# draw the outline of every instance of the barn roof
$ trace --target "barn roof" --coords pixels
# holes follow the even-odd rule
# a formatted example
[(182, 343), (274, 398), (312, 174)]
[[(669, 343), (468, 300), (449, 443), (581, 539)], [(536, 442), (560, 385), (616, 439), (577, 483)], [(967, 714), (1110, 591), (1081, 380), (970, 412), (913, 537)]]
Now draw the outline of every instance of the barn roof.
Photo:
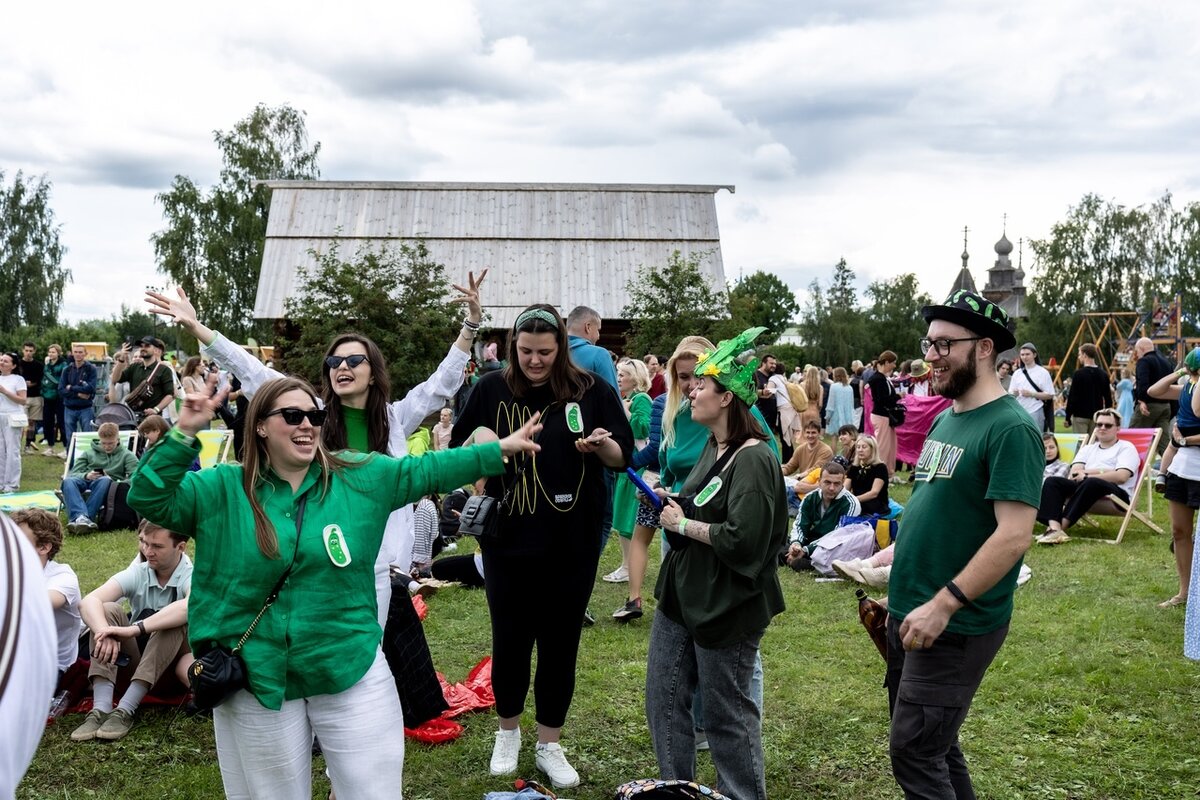
[(273, 191), (254, 316), (265, 320), (283, 317), (284, 299), (295, 291), (299, 267), (315, 264), (309, 250), (322, 254), (336, 240), (344, 256), (353, 255), (363, 244), (374, 247), (390, 241), (424, 239), (433, 259), (445, 265), (451, 282), (465, 282), (467, 272), (491, 267), (483, 298), (493, 326), (509, 326), (521, 309), (534, 302), (552, 303), (565, 312), (582, 303), (593, 307), (606, 319), (618, 319), (627, 301), (625, 284), (642, 265), (663, 265), (674, 250), (687, 254), (712, 251), (702, 265), (714, 287), (725, 286), (714, 195), (723, 188), (733, 192), (734, 186), (700, 185), (265, 181)]

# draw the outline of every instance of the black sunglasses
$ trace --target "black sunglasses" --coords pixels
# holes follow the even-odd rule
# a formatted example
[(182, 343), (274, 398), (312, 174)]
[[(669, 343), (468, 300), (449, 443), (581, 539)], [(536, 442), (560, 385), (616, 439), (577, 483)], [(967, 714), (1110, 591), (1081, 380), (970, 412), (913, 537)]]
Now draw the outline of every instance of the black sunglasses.
[(299, 426), (303, 420), (306, 416), (313, 426), (322, 426), (327, 416), (327, 409), (316, 408), (309, 410), (304, 410), (292, 407), (287, 407), (270, 411), (263, 416), (268, 417), (276, 415), (281, 416), (285, 423), (292, 426)]
[(361, 354), (355, 354), (347, 356), (339, 356), (333, 355), (326, 357), (325, 363), (330, 370), (338, 369), (344, 362), (352, 369), (365, 362), (368, 361), (368, 356)]

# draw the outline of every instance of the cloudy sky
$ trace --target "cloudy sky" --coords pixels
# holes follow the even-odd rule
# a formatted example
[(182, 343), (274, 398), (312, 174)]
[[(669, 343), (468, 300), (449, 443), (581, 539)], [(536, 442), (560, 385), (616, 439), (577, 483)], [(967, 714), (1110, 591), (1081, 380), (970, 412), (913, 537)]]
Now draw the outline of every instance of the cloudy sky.
[(1009, 239), (1042, 237), (1088, 191), (1135, 206), (1171, 191), (1179, 204), (1200, 200), (1199, 3), (1167, 0), (1156, 5), (1074, 0), (1010, 0), (1004, 4), (937, 0), (674, 0), (546, 2), (542, 0), (452, 0), (350, 4), (222, 2), (202, 4), (21, 4), (6, 10), (6, 40), (0, 54), (0, 170), (48, 176), (74, 282), (66, 291), (64, 317), (74, 319), (115, 314), (122, 302), (136, 305), (146, 284), (161, 284), (148, 237), (163, 225), (154, 197), (179, 173), (210, 186), (220, 166), (211, 131), (228, 129), (260, 102), (304, 109), (324, 179), (735, 184), (737, 193), (716, 195), (727, 277), (762, 269), (777, 273), (805, 300), (805, 288), (844, 256), (862, 283), (912, 270), (935, 298), (943, 295), (957, 272), (964, 225), (971, 227), (971, 267), (980, 284), (1007, 213)]

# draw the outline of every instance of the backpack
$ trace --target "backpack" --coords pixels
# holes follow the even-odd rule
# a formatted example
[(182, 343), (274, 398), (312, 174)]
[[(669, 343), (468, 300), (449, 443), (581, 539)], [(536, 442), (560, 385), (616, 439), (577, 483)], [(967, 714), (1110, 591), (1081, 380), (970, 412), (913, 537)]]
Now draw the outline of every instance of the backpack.
[(808, 398), (803, 388), (800, 384), (788, 383), (786, 385), (788, 397), (791, 404), (796, 412), (802, 412), (807, 410), (809, 403)]
[(105, 501), (98, 514), (96, 522), (99, 530), (104, 531), (123, 529), (136, 529), (140, 522), (140, 516), (128, 505), (127, 496), (130, 486), (127, 481), (111, 481)]

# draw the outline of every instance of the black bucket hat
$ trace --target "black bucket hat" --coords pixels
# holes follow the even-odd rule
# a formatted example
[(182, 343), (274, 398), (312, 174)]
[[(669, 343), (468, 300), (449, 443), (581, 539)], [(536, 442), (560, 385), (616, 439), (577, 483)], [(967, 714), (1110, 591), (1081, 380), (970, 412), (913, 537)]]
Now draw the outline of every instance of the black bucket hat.
[(943, 304), (923, 306), (921, 313), (926, 322), (940, 319), (959, 325), (982, 337), (990, 338), (995, 342), (997, 353), (1012, 349), (1016, 343), (1015, 335), (1009, 330), (1009, 315), (1000, 306), (973, 292), (965, 290), (958, 290), (950, 295)]

